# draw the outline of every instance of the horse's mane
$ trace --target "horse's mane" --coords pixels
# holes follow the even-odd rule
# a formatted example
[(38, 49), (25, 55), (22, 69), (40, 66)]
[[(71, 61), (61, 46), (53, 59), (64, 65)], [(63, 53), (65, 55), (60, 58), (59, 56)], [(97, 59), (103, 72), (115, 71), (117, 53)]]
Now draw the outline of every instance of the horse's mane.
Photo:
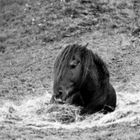
[(64, 75), (66, 71), (66, 67), (68, 67), (70, 59), (71, 60), (77, 51), (78, 52), (79, 52), (81, 60), (82, 66), (82, 70), (81, 83), (79, 84), (82, 84), (85, 80), (90, 71), (91, 75), (93, 73), (91, 72), (96, 72), (91, 70), (95, 68), (98, 73), (98, 78), (101, 83), (106, 82), (106, 80), (109, 80), (109, 72), (107, 68), (105, 63), (103, 61), (98, 55), (94, 53), (90, 50), (85, 47), (87, 46), (77, 45), (79, 44), (74, 44), (72, 45), (67, 45), (58, 56), (56, 59), (54, 66), (54, 79), (56, 80), (55, 82), (60, 80), (63, 75)]

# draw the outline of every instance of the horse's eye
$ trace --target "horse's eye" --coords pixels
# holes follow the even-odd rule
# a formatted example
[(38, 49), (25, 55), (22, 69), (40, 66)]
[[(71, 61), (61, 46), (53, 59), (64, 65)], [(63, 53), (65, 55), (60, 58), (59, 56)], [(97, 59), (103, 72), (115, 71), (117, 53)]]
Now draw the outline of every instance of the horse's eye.
[(70, 68), (73, 69), (78, 65), (70, 65)]
[(77, 61), (72, 61), (70, 64), (70, 68), (72, 69), (76, 68), (76, 66), (80, 63)]

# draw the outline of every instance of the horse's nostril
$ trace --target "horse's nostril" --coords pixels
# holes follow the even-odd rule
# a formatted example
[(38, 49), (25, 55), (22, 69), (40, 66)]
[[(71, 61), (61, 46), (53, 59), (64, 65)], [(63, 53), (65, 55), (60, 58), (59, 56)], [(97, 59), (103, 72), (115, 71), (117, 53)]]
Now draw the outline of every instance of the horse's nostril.
[(59, 90), (56, 96), (56, 98), (61, 98), (63, 93), (62, 90)]
[(59, 97), (61, 97), (63, 93), (62, 91), (59, 91)]
[(62, 91), (58, 91), (57, 95), (55, 97), (56, 104), (57, 103), (63, 104), (64, 103), (62, 97), (62, 93), (63, 95)]

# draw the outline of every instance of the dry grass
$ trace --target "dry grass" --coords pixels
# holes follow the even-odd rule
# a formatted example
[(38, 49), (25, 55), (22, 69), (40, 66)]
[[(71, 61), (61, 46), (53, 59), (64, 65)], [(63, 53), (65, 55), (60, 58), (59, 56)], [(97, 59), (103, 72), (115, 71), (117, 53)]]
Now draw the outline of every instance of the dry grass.
[(80, 121), (83, 117), (79, 115), (80, 107), (79, 108), (71, 105), (67, 105), (53, 104), (54, 105), (49, 105), (45, 108), (44, 108), (37, 110), (37, 114), (42, 114), (42, 113), (46, 115), (47, 120), (51, 122), (56, 122), (64, 124), (68, 124), (74, 122)]

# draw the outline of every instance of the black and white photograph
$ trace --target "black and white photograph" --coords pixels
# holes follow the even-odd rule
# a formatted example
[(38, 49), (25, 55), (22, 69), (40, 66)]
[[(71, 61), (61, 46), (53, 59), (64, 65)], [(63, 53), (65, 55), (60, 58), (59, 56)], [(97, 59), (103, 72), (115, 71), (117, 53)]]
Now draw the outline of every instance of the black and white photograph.
[(0, 0), (0, 140), (140, 140), (140, 0)]

